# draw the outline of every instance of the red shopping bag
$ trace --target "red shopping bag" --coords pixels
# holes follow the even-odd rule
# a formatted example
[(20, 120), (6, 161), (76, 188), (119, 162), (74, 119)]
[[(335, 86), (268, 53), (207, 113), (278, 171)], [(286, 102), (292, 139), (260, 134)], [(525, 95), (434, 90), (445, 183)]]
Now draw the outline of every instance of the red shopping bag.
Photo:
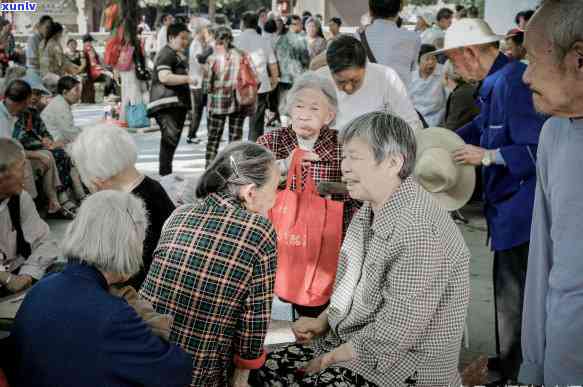
[[(301, 155), (304, 151), (296, 150), (288, 173), (286, 189), (278, 193), (275, 205), (270, 212), (270, 218), (278, 234), (278, 262), (275, 287), (275, 293), (282, 299), (302, 306), (320, 306), (329, 301), (333, 289), (342, 237), (343, 213), (343, 203), (322, 198), (317, 193), (315, 183), (310, 172), (302, 185)], [(296, 180), (296, 191), (291, 190), (294, 175)]]

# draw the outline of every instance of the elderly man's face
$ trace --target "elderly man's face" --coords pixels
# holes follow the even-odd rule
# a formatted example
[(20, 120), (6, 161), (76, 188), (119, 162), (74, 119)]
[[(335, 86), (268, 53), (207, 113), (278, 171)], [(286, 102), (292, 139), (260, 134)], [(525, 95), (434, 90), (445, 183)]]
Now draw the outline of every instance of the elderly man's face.
[(311, 89), (307, 88), (299, 91), (295, 97), (295, 99), (291, 107), (290, 112), (292, 123), (292, 128), (297, 135), (304, 139), (312, 139), (318, 137), (322, 128), (330, 123), (334, 118), (335, 114), (330, 108), (327, 98), (321, 90), (317, 89)]
[(0, 197), (8, 197), (19, 194), (24, 189), (25, 169), (25, 159), (23, 156), (21, 159), (16, 161), (5, 171), (0, 173)]
[(365, 76), (366, 72), (366, 68), (361, 68), (355, 67), (344, 70), (331, 74), (338, 89), (350, 95), (353, 94), (360, 89), (364, 81)]
[(453, 64), (456, 71), (463, 79), (470, 81), (480, 81), (484, 79), (486, 75), (480, 65), (478, 56), (479, 50), (470, 48), (464, 48), (462, 49), (454, 49), (446, 52), (447, 56)]
[(583, 116), (583, 106), (582, 102), (583, 96), (583, 42), (578, 42), (571, 48), (562, 62), (558, 63), (555, 57), (555, 52), (551, 43), (540, 26), (545, 23), (538, 23), (539, 18), (535, 15), (537, 22), (530, 24), (525, 36), (525, 45), (529, 65), (523, 77), (524, 82), (529, 86), (533, 93), (533, 99), (535, 107), (538, 111), (554, 115), (568, 117), (578, 117)]
[(380, 162), (376, 161), (373, 151), (367, 141), (359, 137), (355, 137), (344, 145), (343, 158), (341, 165), (342, 175), (342, 179), (346, 184), (350, 197), (357, 200), (373, 202), (372, 203), (380, 206), (387, 198), (387, 184), (379, 184), (379, 182), (388, 182), (397, 178), (402, 164), (398, 165), (390, 157)]
[(26, 99), (24, 101), (18, 102), (13, 101), (8, 99), (6, 105), (6, 107), (9, 113), (13, 116), (18, 116), (29, 106), (30, 96)]
[(290, 26), (290, 30), (294, 33), (300, 33), (302, 30), (302, 21), (298, 19), (292, 19), (291, 22)]

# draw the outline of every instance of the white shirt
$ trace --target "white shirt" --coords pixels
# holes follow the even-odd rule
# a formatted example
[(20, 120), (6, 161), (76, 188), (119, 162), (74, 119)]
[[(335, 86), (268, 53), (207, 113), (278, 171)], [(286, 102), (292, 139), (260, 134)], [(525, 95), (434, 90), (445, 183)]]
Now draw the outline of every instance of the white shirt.
[(412, 71), (412, 82), (409, 89), (409, 93), (413, 102), (415, 109), (421, 113), (430, 127), (439, 126), (445, 113), (447, 98), (446, 92), (443, 83), (443, 67), (438, 64), (432, 75), (425, 79), (421, 78), (418, 70)]
[[(366, 28), (366, 35), (368, 43), (378, 63), (393, 68), (408, 88), (411, 80), (410, 75), (416, 64), (418, 57), (421, 44), (421, 40), (418, 34), (413, 31), (409, 31), (405, 29), (398, 28), (394, 21), (380, 19), (376, 19), (373, 23)], [(358, 33), (356, 38), (361, 39)]]
[[(422, 125), (410, 99), (404, 84), (395, 71), (389, 67), (373, 63), (367, 63), (365, 77), (362, 85), (355, 93), (350, 95), (337, 89), (338, 107), (338, 114), (336, 120), (336, 129), (340, 130), (352, 120), (364, 114), (376, 111), (386, 111), (395, 115), (401, 118), (405, 121), (414, 129), (421, 129)], [(326, 66), (316, 71), (334, 82), (329, 67)]]
[(82, 130), (74, 125), (74, 120), (71, 107), (62, 95), (56, 95), (50, 102), (41, 113), (41, 117), (51, 135), (55, 141), (63, 141), (67, 143), (74, 141), (77, 136)]
[(262, 94), (272, 90), (268, 70), (268, 64), (276, 64), (277, 60), (270, 41), (260, 35), (253, 29), (245, 29), (240, 35), (235, 38), (234, 45), (238, 48), (247, 52), (247, 54), (251, 57), (261, 83), (258, 93)]
[(16, 233), (13, 229), (8, 207), (8, 199), (3, 200), (0, 204), (0, 265), (7, 268), (11, 273), (20, 267), (19, 275), (27, 274), (36, 279), (40, 279), (49, 265), (55, 261), (59, 254), (59, 250), (54, 240), (50, 240), (50, 231), (49, 227), (40, 217), (33, 201), (29, 194), (24, 190), (20, 195), (20, 211), (22, 228), (25, 240), (31, 245), (32, 253), (30, 257), (26, 260), (22, 257), (16, 255), (17, 244), (16, 239)]
[(12, 138), (13, 128), (14, 130), (14, 124), (16, 123), (17, 117), (12, 116), (8, 111), (4, 102), (0, 102), (0, 138)]
[(192, 42), (189, 49), (189, 74), (191, 78), (195, 81), (194, 85), (190, 85), (191, 89), (199, 89), (202, 87), (203, 73), (203, 68), (201, 64), (197, 61), (197, 56), (203, 52), (203, 47), (199, 40), (195, 38)]
[(163, 25), (158, 32), (157, 37), (157, 50), (160, 51), (167, 43), (168, 42), (167, 37), (167, 26)]

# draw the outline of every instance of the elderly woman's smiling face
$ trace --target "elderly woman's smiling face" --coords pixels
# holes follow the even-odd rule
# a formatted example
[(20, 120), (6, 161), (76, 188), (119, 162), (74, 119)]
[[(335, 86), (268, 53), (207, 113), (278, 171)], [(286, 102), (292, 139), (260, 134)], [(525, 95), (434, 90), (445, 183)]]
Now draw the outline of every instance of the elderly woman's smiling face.
[(335, 113), (331, 107), (326, 96), (321, 90), (314, 88), (305, 88), (297, 92), (290, 108), (290, 112), (292, 124), (292, 128), (298, 137), (305, 139), (313, 139), (318, 137), (322, 128), (330, 124), (335, 117)]

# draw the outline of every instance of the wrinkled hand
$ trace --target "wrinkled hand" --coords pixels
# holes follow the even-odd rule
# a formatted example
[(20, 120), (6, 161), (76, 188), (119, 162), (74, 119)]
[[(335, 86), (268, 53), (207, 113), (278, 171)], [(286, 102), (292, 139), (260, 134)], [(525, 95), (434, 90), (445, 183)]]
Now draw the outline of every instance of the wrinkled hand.
[(12, 293), (16, 293), (29, 287), (32, 285), (32, 277), (29, 275), (12, 275), (12, 277), (10, 281), (6, 286), (8, 290)]
[(483, 159), (486, 151), (484, 148), (483, 148), (467, 144), (453, 152), (452, 156), (453, 156), (455, 162), (459, 164), (465, 164), (477, 166), (481, 165)]
[(333, 365), (339, 363), (348, 361), (354, 358), (354, 352), (350, 343), (345, 343), (333, 351), (314, 359), (309, 363), (305, 370), (306, 374), (312, 374), (320, 372)]
[(296, 342), (300, 344), (305, 344), (309, 343), (316, 338), (320, 337), (327, 333), (330, 328), (328, 324), (327, 319), (319, 318), (314, 318), (302, 317), (294, 323), (292, 327), (292, 331), (296, 338)]

